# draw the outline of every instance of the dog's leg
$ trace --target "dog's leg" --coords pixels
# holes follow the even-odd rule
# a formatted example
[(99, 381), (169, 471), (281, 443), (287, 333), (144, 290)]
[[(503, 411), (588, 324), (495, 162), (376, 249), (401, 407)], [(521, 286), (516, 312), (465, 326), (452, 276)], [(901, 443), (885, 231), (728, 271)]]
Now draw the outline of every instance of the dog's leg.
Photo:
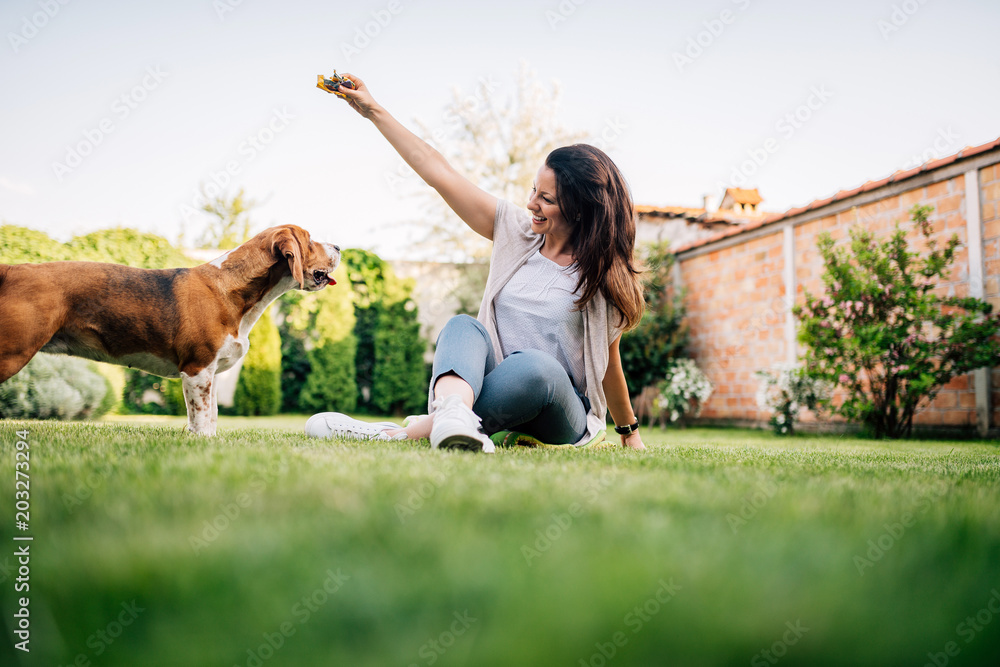
[(212, 393), (212, 403), (210, 412), (212, 420), (212, 431), (214, 434), (217, 430), (218, 418), (218, 383), (213, 380)]
[(0, 358), (0, 383), (2, 383), (20, 371), (34, 355), (34, 353), (29, 354), (19, 353), (17, 354), (3, 354)]
[(32, 359), (51, 337), (51, 333), (44, 335), (39, 332), (30, 337), (22, 333), (5, 331), (0, 337), (0, 383), (4, 382), (17, 373)]
[(216, 428), (213, 410), (214, 383), (215, 369), (216, 363), (212, 364), (192, 374), (181, 371), (182, 383), (188, 418), (188, 430), (193, 434), (209, 436), (215, 435)]

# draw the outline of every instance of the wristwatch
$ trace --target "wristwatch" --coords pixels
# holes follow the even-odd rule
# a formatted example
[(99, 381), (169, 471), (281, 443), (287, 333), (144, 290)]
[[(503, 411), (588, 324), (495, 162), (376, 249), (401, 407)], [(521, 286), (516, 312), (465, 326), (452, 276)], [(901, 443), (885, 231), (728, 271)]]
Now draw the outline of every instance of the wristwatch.
[(621, 435), (628, 435), (635, 432), (639, 430), (639, 423), (638, 418), (634, 423), (630, 425), (620, 426), (615, 426), (614, 431)]

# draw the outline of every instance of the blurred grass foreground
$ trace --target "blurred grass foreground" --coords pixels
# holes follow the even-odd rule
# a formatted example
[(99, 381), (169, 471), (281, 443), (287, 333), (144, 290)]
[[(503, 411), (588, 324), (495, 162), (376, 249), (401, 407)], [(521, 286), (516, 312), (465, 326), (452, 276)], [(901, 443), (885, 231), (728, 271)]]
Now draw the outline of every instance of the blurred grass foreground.
[[(728, 430), (647, 431), (648, 452), (516, 450), (489, 456), (433, 451), (424, 443), (361, 443), (309, 440), (301, 432), (304, 417), (269, 420), (222, 419), (222, 434), (213, 440), (185, 436), (176, 422), (0, 422), (3, 508), (13, 508), (16, 432), (26, 430), (30, 451), (30, 592), (14, 592), (18, 571), (13, 510), (3, 512), (1, 569), (6, 665), (240, 665), (591, 665), (994, 665), (1000, 653), (1000, 462), (996, 443), (909, 441), (886, 443), (841, 436), (776, 439), (763, 432)], [(30, 598), (30, 654), (14, 649), (18, 599)]]

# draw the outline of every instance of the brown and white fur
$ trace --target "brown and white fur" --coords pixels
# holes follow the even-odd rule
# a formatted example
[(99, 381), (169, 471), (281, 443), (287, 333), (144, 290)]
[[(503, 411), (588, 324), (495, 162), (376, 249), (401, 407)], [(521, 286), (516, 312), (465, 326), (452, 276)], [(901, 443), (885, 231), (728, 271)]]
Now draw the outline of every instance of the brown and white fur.
[(0, 384), (15, 374), (39, 351), (66, 354), (139, 369), (164, 377), (181, 378), (188, 416), (188, 429), (194, 434), (215, 435), (217, 424), (216, 374), (234, 366), (249, 349), (248, 334), (266, 308), (278, 297), (294, 288), (315, 292), (334, 282), (331, 275), (340, 261), (340, 249), (335, 245), (312, 241), (308, 232), (293, 224), (269, 228), (213, 261), (190, 269), (151, 270), (97, 262), (56, 262), (0, 266)]

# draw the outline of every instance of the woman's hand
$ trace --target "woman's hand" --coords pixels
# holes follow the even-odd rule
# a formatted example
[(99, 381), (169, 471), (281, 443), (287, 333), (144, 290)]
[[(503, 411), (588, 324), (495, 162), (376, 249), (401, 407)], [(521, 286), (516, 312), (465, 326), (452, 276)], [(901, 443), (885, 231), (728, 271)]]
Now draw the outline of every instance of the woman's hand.
[(371, 120), (376, 110), (379, 108), (367, 87), (361, 79), (351, 74), (341, 74), (342, 77), (351, 81), (355, 86), (355, 90), (344, 86), (340, 86), (338, 92), (346, 96), (348, 104), (358, 112), (362, 116), (367, 119)]
[(622, 446), (638, 450), (644, 450), (645, 446), (641, 438), (639, 431), (635, 431), (627, 435), (621, 435)]

